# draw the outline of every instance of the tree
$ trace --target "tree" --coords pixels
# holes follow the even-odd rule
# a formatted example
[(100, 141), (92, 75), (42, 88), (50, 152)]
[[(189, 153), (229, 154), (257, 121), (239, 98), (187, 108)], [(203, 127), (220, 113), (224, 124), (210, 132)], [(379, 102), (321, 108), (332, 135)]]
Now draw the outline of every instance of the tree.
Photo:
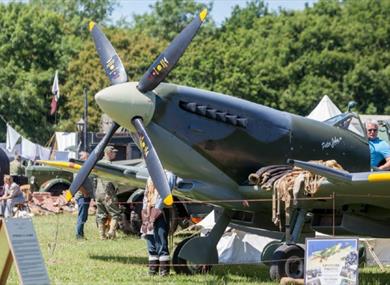
[(6, 120), (24, 135), (40, 143), (44, 143), (51, 133), (51, 119), (48, 115), (50, 103), (50, 88), (55, 68), (61, 69), (66, 66), (65, 57), (62, 48), (64, 32), (61, 28), (63, 24), (63, 19), (53, 12), (43, 11), (35, 7), (31, 7), (25, 4), (15, 3), (5, 4), (0, 5), (0, 39), (3, 44), (0, 49), (0, 63), (2, 67), (0, 71), (0, 112)]
[[(205, 8), (207, 8), (210, 12), (212, 8), (212, 4), (208, 4), (208, 6), (198, 3), (194, 0), (157, 0), (154, 5), (150, 5), (151, 11), (150, 13), (146, 13), (142, 15), (134, 15), (135, 28), (140, 32), (146, 33), (150, 36), (170, 41), (179, 33), (183, 30), (188, 23), (192, 20), (195, 15)], [(208, 23), (213, 23), (208, 15)]]
[(105, 20), (109, 16), (110, 16), (114, 8), (117, 3), (117, 0), (68, 0), (64, 1), (60, 0), (30, 0), (30, 3), (39, 7), (53, 11), (60, 15), (62, 15), (66, 21), (72, 21), (77, 17), (80, 21), (87, 20), (92, 20), (96, 22), (100, 22)]

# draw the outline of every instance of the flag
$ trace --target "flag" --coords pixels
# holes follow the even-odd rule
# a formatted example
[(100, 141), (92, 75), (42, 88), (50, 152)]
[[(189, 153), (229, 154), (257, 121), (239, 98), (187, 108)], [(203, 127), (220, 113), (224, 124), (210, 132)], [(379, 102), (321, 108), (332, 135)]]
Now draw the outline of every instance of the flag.
[(56, 112), (57, 108), (57, 106), (60, 94), (59, 86), (58, 81), (58, 70), (56, 70), (54, 79), (52, 87), (52, 91), (51, 89), (53, 95), (51, 103), (51, 108), (50, 115), (52, 115)]

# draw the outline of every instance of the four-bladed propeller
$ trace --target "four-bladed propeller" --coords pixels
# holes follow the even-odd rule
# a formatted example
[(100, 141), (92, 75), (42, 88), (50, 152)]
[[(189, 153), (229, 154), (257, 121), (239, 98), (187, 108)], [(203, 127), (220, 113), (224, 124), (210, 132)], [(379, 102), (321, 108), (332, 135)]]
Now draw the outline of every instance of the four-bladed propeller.
[[(162, 82), (176, 64), (196, 34), (207, 15), (207, 10), (205, 9), (183, 30), (159, 56), (148, 69), (139, 82), (137, 87), (140, 93), (146, 93), (152, 90)], [(168, 183), (165, 172), (155, 149), (144, 127), (142, 115), (131, 117), (131, 122), (138, 134), (139, 144), (143, 154), (149, 173), (156, 188), (163, 200), (165, 205), (172, 206), (173, 200)], [(111, 85), (119, 84), (127, 82), (127, 75), (120, 59), (111, 44), (98, 26), (92, 21), (88, 27), (94, 40), (96, 48), (105, 71), (110, 80)], [(82, 168), (72, 183), (67, 199), (71, 198), (79, 189), (93, 168), (112, 136), (119, 127), (114, 121), (109, 131), (95, 149)]]

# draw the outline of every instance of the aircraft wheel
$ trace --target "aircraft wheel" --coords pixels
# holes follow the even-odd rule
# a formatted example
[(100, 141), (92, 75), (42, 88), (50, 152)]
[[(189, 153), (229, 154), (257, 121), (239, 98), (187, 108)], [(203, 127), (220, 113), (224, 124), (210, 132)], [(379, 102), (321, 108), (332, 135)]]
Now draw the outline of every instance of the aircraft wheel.
[(274, 252), (273, 258), (274, 262), (270, 267), (270, 278), (273, 280), (279, 280), (283, 277), (289, 277), (297, 279), (299, 278), (303, 278), (304, 274), (304, 251), (299, 247), (295, 245), (289, 245), (287, 246), (283, 246), (278, 249)]
[(174, 251), (172, 259), (172, 264), (174, 271), (178, 274), (185, 274), (189, 275), (200, 274), (208, 273), (211, 270), (211, 266), (207, 265), (195, 265), (188, 261), (179, 257), (179, 253), (184, 244), (193, 238), (191, 237), (183, 240), (177, 245)]

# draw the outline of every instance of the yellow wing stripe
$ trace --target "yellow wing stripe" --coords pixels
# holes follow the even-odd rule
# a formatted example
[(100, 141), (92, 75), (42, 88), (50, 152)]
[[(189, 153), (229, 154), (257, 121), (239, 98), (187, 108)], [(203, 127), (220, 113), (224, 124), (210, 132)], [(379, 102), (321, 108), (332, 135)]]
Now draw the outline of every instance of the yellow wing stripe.
[(368, 177), (368, 181), (371, 182), (377, 182), (386, 181), (390, 181), (390, 172), (385, 172), (381, 173), (377, 173), (369, 174)]
[(53, 161), (41, 160), (37, 162), (47, 165), (60, 168), (63, 168), (79, 170), (81, 169), (81, 165), (79, 165), (74, 163), (63, 161)]

